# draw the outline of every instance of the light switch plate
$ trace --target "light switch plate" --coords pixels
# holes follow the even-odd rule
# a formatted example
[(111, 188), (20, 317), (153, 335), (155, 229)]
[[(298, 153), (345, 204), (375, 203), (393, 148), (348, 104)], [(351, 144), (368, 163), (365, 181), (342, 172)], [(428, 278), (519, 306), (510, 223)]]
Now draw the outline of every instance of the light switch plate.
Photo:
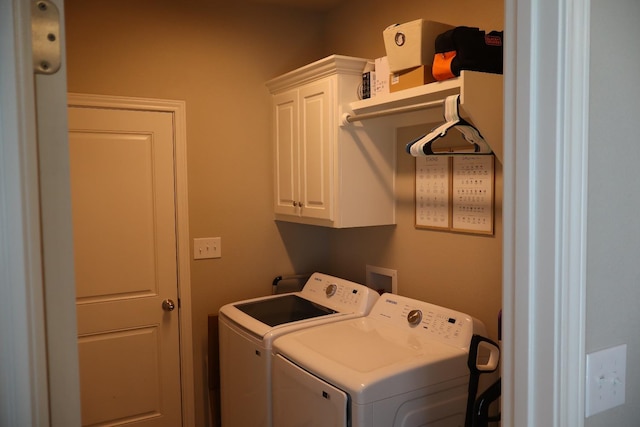
[(198, 259), (221, 258), (221, 237), (214, 237), (212, 238), (194, 238), (194, 246), (193, 255), (194, 259)]
[(586, 360), (586, 415), (587, 417), (625, 403), (626, 363), (627, 344), (618, 346), (588, 354)]

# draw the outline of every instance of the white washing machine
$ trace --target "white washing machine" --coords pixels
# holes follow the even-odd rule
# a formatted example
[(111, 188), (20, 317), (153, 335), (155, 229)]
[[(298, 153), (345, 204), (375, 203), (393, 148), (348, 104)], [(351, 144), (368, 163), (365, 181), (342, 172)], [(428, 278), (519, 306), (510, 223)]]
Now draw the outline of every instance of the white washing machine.
[[(468, 366), (469, 347), (473, 334), (484, 335), (486, 330), (481, 322), (463, 313), (393, 294), (382, 294), (368, 316), (312, 328), (285, 335), (275, 340), (273, 347), (273, 371), (272, 375), (274, 427), (397, 427), (413, 427), (422, 426), (439, 427), (464, 426), (470, 374)], [(497, 366), (499, 354), (490, 354), (486, 363)]]
[(305, 284), (301, 291), (252, 299), (225, 305), (219, 310), (219, 337), (222, 426), (227, 427), (252, 427), (271, 426), (271, 357), (272, 343), (275, 338), (291, 332), (314, 326), (363, 316), (369, 313), (379, 294), (366, 286), (320, 273), (314, 273)]

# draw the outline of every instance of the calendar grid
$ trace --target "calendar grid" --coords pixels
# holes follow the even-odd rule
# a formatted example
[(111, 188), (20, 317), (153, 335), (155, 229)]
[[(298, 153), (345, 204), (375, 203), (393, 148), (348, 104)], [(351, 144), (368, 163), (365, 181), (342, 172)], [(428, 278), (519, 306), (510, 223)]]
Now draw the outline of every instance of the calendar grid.
[(482, 234), (493, 234), (494, 214), (494, 156), (465, 155), (449, 157), (444, 156), (416, 157), (415, 207), (416, 211), (416, 227)]

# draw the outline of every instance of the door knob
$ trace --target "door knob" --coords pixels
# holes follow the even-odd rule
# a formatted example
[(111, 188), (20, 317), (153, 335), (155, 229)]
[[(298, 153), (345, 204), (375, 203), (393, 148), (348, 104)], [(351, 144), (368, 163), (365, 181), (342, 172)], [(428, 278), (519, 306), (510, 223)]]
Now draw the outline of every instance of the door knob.
[(165, 299), (162, 303), (162, 309), (166, 311), (173, 311), (175, 308), (175, 303), (170, 299)]

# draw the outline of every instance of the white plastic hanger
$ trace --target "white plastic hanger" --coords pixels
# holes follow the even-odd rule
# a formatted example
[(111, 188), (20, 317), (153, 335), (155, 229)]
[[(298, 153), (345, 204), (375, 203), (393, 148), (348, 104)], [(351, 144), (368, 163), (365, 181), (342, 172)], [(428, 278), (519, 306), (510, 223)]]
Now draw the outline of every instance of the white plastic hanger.
[[(459, 117), (459, 95), (453, 95), (446, 98), (444, 104), (444, 117), (446, 122), (433, 130), (429, 133), (418, 138), (408, 143), (405, 151), (414, 156), (443, 155), (466, 154), (490, 154), (492, 150), (475, 127), (465, 120)], [(455, 152), (434, 152), (432, 148), (433, 143), (440, 138), (445, 136), (451, 127), (454, 127), (461, 132), (465, 140), (470, 143), (469, 149)]]

